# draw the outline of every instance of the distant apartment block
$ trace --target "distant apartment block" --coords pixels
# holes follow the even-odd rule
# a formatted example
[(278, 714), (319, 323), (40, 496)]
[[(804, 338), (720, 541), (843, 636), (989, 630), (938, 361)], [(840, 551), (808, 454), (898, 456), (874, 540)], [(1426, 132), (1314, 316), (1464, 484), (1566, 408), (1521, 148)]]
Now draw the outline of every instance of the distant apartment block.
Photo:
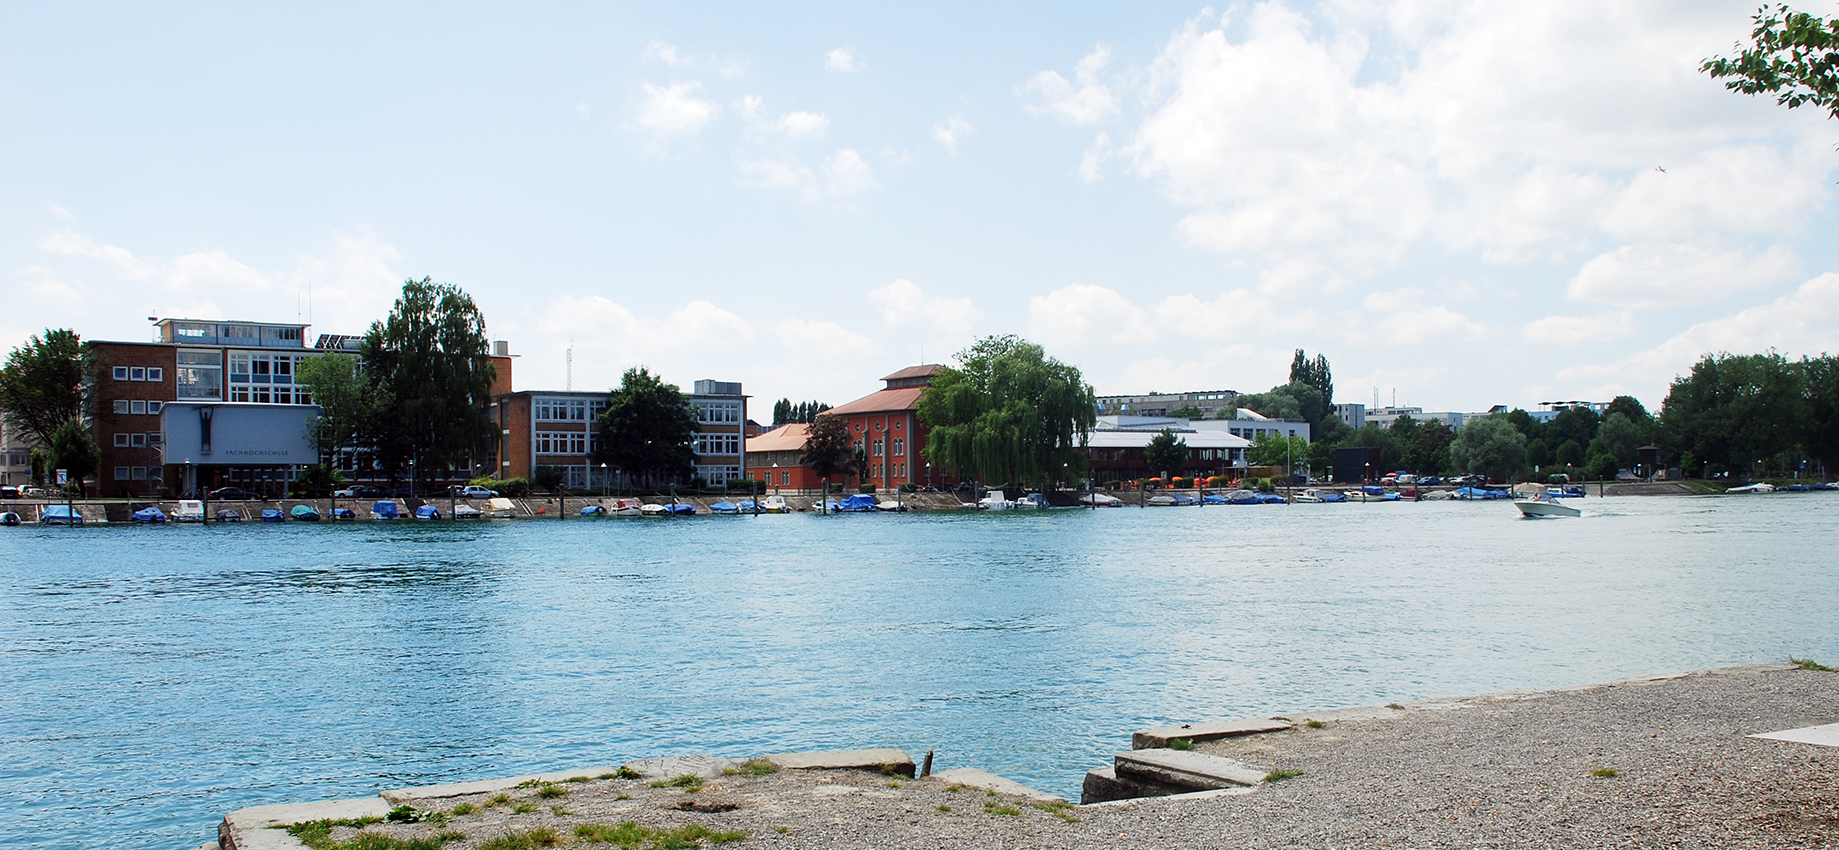
[(30, 483), (31, 468), (30, 455), (35, 446), (31, 437), (22, 429), (15, 427), (0, 415), (0, 485), (11, 485), (16, 486)]
[(1150, 393), (1138, 395), (1123, 395), (1101, 396), (1096, 399), (1097, 415), (1169, 416), (1173, 411), (1186, 407), (1197, 407), (1205, 418), (1212, 418), (1221, 409), (1232, 405), (1240, 393), (1233, 390), (1213, 390), (1178, 393)]

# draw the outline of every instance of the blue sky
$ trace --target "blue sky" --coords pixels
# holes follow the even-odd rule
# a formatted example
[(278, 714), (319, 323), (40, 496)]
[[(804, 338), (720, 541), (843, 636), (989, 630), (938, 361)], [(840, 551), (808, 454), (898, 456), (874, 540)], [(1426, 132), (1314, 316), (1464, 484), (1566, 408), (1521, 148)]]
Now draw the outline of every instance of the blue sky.
[(0, 281), (0, 346), (48, 327), (74, 327), (88, 338), (147, 339), (147, 316), (312, 321), (319, 332), (358, 332), (385, 311), (403, 279), (428, 276), (466, 288), (516, 354), (519, 389), (561, 388), (571, 343), (575, 388), (604, 388), (641, 363), (683, 385), (701, 377), (743, 381), (754, 396), (847, 402), (905, 364), (943, 360), (982, 334), (1018, 332), (1082, 369), (1100, 393), (1266, 388), (1284, 379), (1293, 348), (1330, 357), (1341, 401), (1390, 401), (1454, 410), (1630, 393), (1653, 405), (1703, 351), (1839, 351), (1839, 246), (1833, 202), (1839, 122), (1726, 92), (1695, 65), (1747, 35), (1752, 3), (1362, 1), (1201, 6), (1169, 3), (743, 7), (531, 4), (527, 6), (0, 4)]

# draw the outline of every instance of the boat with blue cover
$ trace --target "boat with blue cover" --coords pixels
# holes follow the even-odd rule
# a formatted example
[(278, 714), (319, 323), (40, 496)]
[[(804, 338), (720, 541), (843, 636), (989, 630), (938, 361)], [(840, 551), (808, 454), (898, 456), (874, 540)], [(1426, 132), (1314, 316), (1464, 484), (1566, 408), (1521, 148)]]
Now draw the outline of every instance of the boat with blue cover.
[(289, 512), (292, 519), (298, 521), (302, 521), (315, 522), (320, 520), (321, 516), (312, 506), (301, 504), (293, 507)]
[(400, 518), (400, 512), (395, 502), (391, 500), (376, 501), (371, 510), (371, 517), (375, 520), (394, 520)]
[(715, 503), (709, 506), (710, 511), (717, 514), (735, 514), (739, 513), (740, 509), (739, 505), (730, 501), (724, 500)]
[(262, 510), (261, 515), (262, 521), (266, 523), (279, 523), (286, 521), (286, 516), (281, 510), (273, 508), (267, 508)]
[(134, 511), (131, 516), (135, 522), (147, 524), (162, 524), (167, 522), (167, 515), (157, 506), (151, 506)]
[(424, 504), (419, 506), (415, 510), (415, 518), (422, 521), (437, 520), (441, 518), (441, 514), (436, 506), (429, 504)]

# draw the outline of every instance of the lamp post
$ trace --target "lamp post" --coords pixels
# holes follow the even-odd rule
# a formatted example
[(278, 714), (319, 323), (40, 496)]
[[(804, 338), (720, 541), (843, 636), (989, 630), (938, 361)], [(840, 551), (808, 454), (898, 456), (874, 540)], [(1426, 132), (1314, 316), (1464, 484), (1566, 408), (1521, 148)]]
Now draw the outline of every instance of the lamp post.
[(602, 462), (600, 466), (602, 477), (602, 496), (605, 497), (610, 489), (610, 480), (608, 476), (608, 463)]

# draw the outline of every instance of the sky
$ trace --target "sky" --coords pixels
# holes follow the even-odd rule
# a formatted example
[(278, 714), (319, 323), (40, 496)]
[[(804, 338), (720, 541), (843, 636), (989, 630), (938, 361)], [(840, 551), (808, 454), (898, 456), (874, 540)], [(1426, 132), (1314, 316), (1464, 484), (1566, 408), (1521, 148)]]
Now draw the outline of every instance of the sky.
[(1755, 0), (1720, 2), (1394, 2), (781, 4), (7, 3), (0, 4), (0, 339), (7, 351), (47, 328), (71, 327), (88, 339), (151, 339), (150, 317), (312, 322), (314, 332), (359, 333), (386, 313), (404, 280), (427, 277), (464, 288), (515, 355), (516, 389), (609, 389), (640, 364), (687, 389), (698, 378), (743, 382), (761, 410), (780, 397), (840, 404), (879, 388), (879, 377), (918, 362), (945, 362), (983, 335), (1017, 333), (1081, 370), (1099, 394), (1265, 389), (1285, 381), (1295, 348), (1330, 359), (1339, 401), (1463, 411), (1632, 394), (1652, 408), (1704, 352), (1839, 353), (1839, 120), (1729, 92), (1696, 69), (1749, 35)]

